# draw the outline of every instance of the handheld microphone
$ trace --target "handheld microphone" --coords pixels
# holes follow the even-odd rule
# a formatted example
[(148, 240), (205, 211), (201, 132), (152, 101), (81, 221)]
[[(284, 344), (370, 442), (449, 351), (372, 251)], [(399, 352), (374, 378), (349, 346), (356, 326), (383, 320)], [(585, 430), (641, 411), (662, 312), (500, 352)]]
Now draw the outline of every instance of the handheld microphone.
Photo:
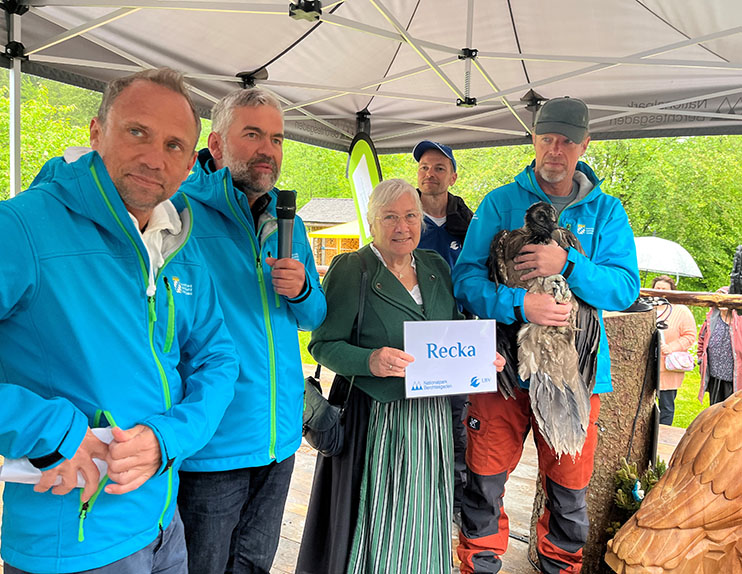
[(280, 190), (278, 194), (276, 208), (278, 223), (278, 259), (292, 257), (292, 241), (294, 221), (296, 210), (296, 198), (294, 192), (286, 190)]

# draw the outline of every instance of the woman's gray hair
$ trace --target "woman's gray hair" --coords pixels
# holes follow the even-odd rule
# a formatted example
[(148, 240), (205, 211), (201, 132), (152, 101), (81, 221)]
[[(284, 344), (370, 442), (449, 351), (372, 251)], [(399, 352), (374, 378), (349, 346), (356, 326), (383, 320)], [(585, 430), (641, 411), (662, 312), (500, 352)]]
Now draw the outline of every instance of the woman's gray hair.
[(147, 69), (130, 75), (118, 78), (108, 83), (103, 95), (97, 114), (97, 119), (101, 125), (105, 126), (110, 110), (115, 101), (125, 89), (138, 80), (151, 82), (183, 96), (186, 100), (193, 115), (196, 127), (196, 139), (194, 147), (198, 141), (201, 130), (201, 120), (192, 100), (188, 87), (185, 83), (183, 74), (170, 68), (163, 67), (161, 68)]
[(281, 105), (278, 99), (270, 92), (261, 88), (257, 88), (240, 89), (230, 93), (217, 102), (212, 109), (211, 113), (212, 125), (212, 131), (224, 137), (232, 121), (233, 113), (234, 109), (240, 107), (255, 107), (265, 105), (275, 108), (283, 119), (283, 113)]
[(406, 181), (401, 179), (391, 179), (380, 182), (374, 189), (369, 200), (367, 215), (367, 220), (373, 236), (373, 231), (376, 219), (379, 215), (382, 209), (406, 195), (410, 195), (413, 198), (422, 222), (423, 214), (423, 210), (419, 195), (416, 189)]

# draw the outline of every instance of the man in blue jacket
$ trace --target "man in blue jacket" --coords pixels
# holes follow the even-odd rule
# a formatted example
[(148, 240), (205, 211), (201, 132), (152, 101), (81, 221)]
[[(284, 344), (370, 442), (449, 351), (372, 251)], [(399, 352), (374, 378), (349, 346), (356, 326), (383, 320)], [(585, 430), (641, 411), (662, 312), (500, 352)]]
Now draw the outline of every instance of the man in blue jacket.
[[(424, 224), (418, 247), (433, 250), (440, 254), (446, 261), (453, 268), (461, 252), (467, 230), (473, 214), (462, 198), (451, 193), (449, 189), (456, 181), (458, 176), (457, 165), (452, 148), (443, 144), (423, 139), (413, 149), (413, 156), (418, 163), (418, 189), (424, 213)], [(454, 455), (454, 521), (460, 524), (460, 516), (463, 487), (466, 481), (466, 468), (465, 457), (467, 434), (462, 420), (466, 409), (467, 395), (451, 395), (449, 399), (451, 406)]]
[(552, 203), (559, 214), (559, 224), (573, 231), (581, 242), (585, 255), (572, 248), (566, 250), (555, 244), (527, 246), (515, 260), (524, 279), (561, 273), (577, 296), (598, 310), (601, 324), (598, 364), (587, 439), (579, 456), (559, 458), (546, 444), (534, 424), (528, 392), (528, 381), (523, 381), (513, 400), (506, 400), (500, 393), (472, 395), (467, 421), (469, 478), (464, 493), (459, 552), (462, 574), (499, 572), (508, 537), (508, 519), (502, 505), (505, 481), (520, 459), (527, 431), (533, 426), (544, 490), (547, 495), (546, 509), (538, 524), (538, 552), (541, 570), (548, 574), (580, 572), (582, 563), (582, 550), (588, 534), (586, 491), (592, 472), (597, 436), (596, 421), (600, 407), (599, 393), (611, 391), (610, 363), (601, 310), (625, 310), (638, 296), (639, 279), (633, 234), (620, 201), (600, 191), (600, 182), (589, 167), (579, 160), (589, 145), (587, 106), (579, 99), (559, 98), (545, 102), (535, 120), (533, 139), (536, 160), (510, 183), (489, 193), (475, 213), (463, 249), (453, 273), (456, 298), (476, 315), (509, 324), (526, 321), (553, 326), (567, 325), (571, 304), (558, 305), (551, 295), (527, 293), (523, 289), (490, 283), (486, 264), (490, 242), (499, 230), (521, 228), (529, 205), (541, 201)]
[(418, 163), (418, 189), (423, 207), (425, 224), (418, 247), (435, 250), (448, 262), (451, 269), (455, 265), (462, 248), (468, 227), (473, 214), (462, 198), (451, 193), (449, 189), (456, 181), (458, 176), (456, 160), (450, 147), (440, 143), (425, 140), (418, 143), (413, 150), (413, 156)]
[(228, 326), (240, 355), (240, 370), (235, 397), (213, 439), (182, 466), (179, 506), (184, 520), (191, 572), (202, 574), (245, 573), (269, 573), (277, 547), (284, 507), (294, 463), (294, 454), (301, 443), (304, 384), (297, 329), (312, 330), (324, 321), (326, 305), (303, 222), (296, 217), (290, 258), (277, 259), (276, 185), (282, 161), (283, 117), (280, 104), (270, 93), (260, 89), (239, 90), (226, 96), (212, 109), (212, 128), (207, 149), (201, 150), (194, 173), (183, 186), (181, 200), (191, 199), (197, 223), (194, 230), (211, 269)]
[[(55, 158), (46, 164), (28, 191), (0, 204), (0, 244), (6, 247), (0, 262), (0, 455), (9, 458), (27, 457), (42, 473), (37, 485), (5, 483), (2, 550), (6, 574), (93, 571), (100, 574), (187, 573), (183, 526), (176, 510), (177, 466), (209, 440), (233, 394), (238, 365), (209, 274), (197, 246), (189, 240), (192, 219), (189, 207), (178, 212), (168, 200), (193, 166), (200, 123), (180, 75), (170, 69), (150, 70), (111, 82), (89, 131), (93, 151), (81, 157)], [(113, 426), (110, 445), (101, 441), (91, 429)], [(107, 461), (107, 475), (100, 477), (92, 458)], [(177, 370), (179, 363), (189, 364), (191, 373), (183, 379)], [(78, 471), (86, 484), (77, 489)]]

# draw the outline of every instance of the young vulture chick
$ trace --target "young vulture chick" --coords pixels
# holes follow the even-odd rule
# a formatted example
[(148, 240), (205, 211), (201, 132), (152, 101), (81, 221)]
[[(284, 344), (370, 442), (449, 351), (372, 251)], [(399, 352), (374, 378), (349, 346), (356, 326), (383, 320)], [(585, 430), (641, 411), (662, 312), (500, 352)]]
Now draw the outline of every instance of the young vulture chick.
[(532, 411), (542, 436), (557, 455), (567, 454), (574, 456), (582, 450), (587, 433), (590, 409), (590, 395), (595, 382), (595, 373), (600, 330), (596, 310), (573, 295), (563, 275), (534, 278), (524, 282), (519, 278), (527, 271), (515, 269), (514, 259), (526, 244), (548, 244), (552, 239), (563, 248), (573, 247), (584, 254), (578, 239), (568, 230), (557, 225), (557, 213), (550, 203), (540, 202), (532, 205), (526, 212), (524, 226), (520, 229), (500, 231), (492, 241), (488, 260), (489, 278), (497, 284), (524, 288), (531, 293), (549, 293), (560, 303), (572, 302), (569, 326), (555, 327), (526, 323), (521, 325), (501, 326), (498, 332), (498, 351), (511, 361), (517, 352), (517, 376), (514, 368), (506, 369), (498, 378), (498, 386), (504, 397), (509, 398), (518, 384), (517, 377), (524, 381), (530, 380), (529, 390)]
[(688, 428), (673, 454), (667, 471), (648, 494), (637, 512), (608, 543), (606, 562), (616, 573), (628, 574), (742, 574), (742, 418), (742, 391), (738, 391), (722, 403), (711, 406), (701, 413)]

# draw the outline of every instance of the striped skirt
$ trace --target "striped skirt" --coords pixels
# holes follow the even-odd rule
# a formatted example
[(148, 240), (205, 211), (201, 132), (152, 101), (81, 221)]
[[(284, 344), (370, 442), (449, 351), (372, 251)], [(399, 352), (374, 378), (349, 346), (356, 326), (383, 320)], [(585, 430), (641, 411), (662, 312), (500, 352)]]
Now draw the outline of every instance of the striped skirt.
[(371, 407), (366, 448), (366, 461), (361, 486), (359, 512), (347, 572), (351, 574), (451, 574), (452, 509), (453, 505), (453, 456), (450, 405), (445, 396), (383, 403), (374, 402)]

